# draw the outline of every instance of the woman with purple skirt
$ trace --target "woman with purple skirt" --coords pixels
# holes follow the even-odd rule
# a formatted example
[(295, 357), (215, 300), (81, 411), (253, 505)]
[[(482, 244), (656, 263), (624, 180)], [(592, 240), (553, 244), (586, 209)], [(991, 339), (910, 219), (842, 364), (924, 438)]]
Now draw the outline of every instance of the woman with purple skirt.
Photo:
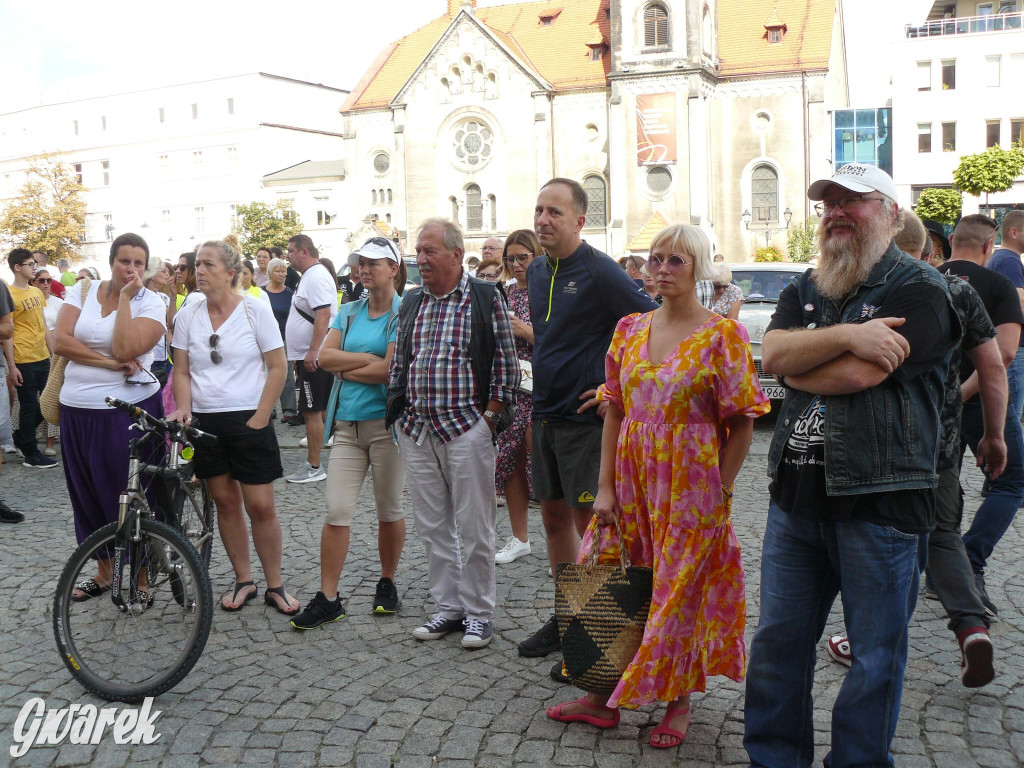
[[(78, 543), (106, 524), (118, 519), (118, 497), (127, 485), (131, 417), (106, 405), (106, 396), (136, 404), (157, 417), (163, 416), (159, 382), (150, 372), (154, 348), (166, 331), (166, 307), (157, 294), (144, 288), (142, 280), (149, 260), (149, 247), (140, 236), (128, 233), (118, 236), (111, 245), (109, 260), (113, 276), (106, 281), (93, 280), (84, 293), (82, 280), (69, 289), (55, 329), (55, 352), (68, 360), (61, 394), (60, 424), (63, 447), (63, 465), (75, 522)], [(96, 576), (77, 584), (72, 599), (79, 602), (99, 596), (111, 588), (112, 560), (98, 560)], [(162, 444), (154, 448), (158, 453), (163, 450)]]

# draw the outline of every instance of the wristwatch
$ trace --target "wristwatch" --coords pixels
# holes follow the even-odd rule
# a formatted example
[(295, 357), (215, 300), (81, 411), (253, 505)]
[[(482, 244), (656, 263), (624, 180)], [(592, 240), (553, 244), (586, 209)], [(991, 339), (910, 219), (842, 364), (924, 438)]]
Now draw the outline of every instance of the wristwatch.
[(493, 426), (501, 416), (501, 412), (494, 410), (486, 410), (482, 416), (487, 420), (489, 424)]

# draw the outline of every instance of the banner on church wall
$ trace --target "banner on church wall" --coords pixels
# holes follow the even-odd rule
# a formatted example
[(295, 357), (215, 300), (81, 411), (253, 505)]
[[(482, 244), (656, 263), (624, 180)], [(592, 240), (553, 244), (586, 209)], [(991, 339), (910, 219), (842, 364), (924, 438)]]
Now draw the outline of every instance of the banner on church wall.
[(676, 93), (661, 93), (659, 94), (644, 94), (636, 96), (637, 116), (637, 160), (639, 166), (673, 163), (677, 162), (676, 131)]

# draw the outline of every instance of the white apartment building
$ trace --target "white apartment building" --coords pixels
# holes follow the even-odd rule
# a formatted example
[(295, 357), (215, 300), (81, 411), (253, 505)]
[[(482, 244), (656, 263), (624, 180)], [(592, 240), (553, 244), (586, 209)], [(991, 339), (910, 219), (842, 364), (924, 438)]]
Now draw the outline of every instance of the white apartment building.
[(308, 161), (342, 157), (342, 120), (337, 110), (348, 91), (264, 73), (253, 73), (46, 105), (0, 115), (0, 204), (16, 195), (25, 182), (28, 159), (40, 153), (56, 153), (79, 173), (86, 192), (88, 212), (83, 239), (83, 254), (87, 261), (106, 260), (110, 241), (120, 233), (134, 231), (146, 238), (154, 255), (170, 260), (205, 239), (220, 238), (230, 232), (237, 205), (257, 200), (284, 197), (293, 201), (304, 228), (328, 256), (340, 258), (348, 255), (347, 233), (337, 212), (352, 206), (342, 195), (343, 164), (337, 164), (333, 178), (299, 191), (283, 186), (268, 194), (261, 183), (264, 176)]
[[(1008, 149), (1012, 142), (1024, 142), (1024, 14), (1021, 0), (937, 0), (922, 23), (906, 25), (904, 38), (895, 46), (893, 61), (894, 178), (903, 205), (915, 203), (921, 190), (930, 187), (952, 187), (952, 174), (963, 155), (978, 153), (996, 144)], [(1024, 177), (1020, 177), (1011, 190), (989, 195), (990, 211), (998, 216), (1013, 206), (1024, 206)], [(976, 213), (986, 201), (964, 194), (963, 214)]]

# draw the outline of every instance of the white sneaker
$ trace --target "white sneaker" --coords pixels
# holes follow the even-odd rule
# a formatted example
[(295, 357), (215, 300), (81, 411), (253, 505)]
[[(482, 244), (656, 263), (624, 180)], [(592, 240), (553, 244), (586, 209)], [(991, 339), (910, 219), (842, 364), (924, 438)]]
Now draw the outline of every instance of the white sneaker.
[(514, 535), (509, 538), (504, 546), (495, 554), (495, 562), (498, 564), (505, 564), (510, 563), (522, 556), (531, 554), (531, 546), (529, 541), (525, 542), (519, 540)]
[[(299, 446), (304, 448), (308, 447), (308, 440), (305, 436), (299, 440)], [(333, 435), (329, 437), (326, 447), (332, 447), (334, 443)]]
[(290, 483), (307, 483), (325, 480), (327, 476), (325, 469), (322, 465), (314, 469), (307, 460), (300, 469), (291, 475), (286, 476), (285, 480)]
[(3, 452), (11, 454), (18, 452), (15, 446), (11, 443), (7, 443), (2, 446)]

